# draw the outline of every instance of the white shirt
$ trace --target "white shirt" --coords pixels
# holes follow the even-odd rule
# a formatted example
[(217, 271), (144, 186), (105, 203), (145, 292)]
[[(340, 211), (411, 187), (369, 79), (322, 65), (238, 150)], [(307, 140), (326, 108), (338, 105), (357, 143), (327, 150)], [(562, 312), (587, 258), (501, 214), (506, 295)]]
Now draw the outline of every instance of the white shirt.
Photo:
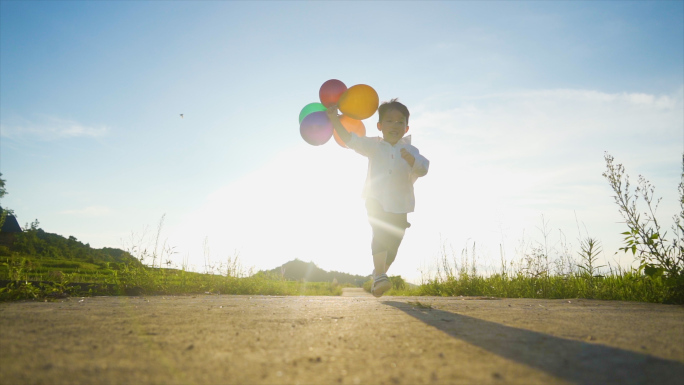
[[(419, 150), (411, 144), (411, 137), (407, 136), (400, 139), (394, 146), (380, 137), (361, 137), (351, 132), (351, 138), (346, 146), (369, 159), (367, 175), (362, 195), (365, 199), (374, 198), (380, 203), (386, 212), (399, 213), (406, 213), (413, 212), (415, 207), (415, 199), (413, 185), (418, 178), (427, 174), (429, 165), (429, 161), (423, 156), (419, 154)], [(403, 147), (416, 159), (412, 168), (407, 161), (402, 158), (400, 151)]]

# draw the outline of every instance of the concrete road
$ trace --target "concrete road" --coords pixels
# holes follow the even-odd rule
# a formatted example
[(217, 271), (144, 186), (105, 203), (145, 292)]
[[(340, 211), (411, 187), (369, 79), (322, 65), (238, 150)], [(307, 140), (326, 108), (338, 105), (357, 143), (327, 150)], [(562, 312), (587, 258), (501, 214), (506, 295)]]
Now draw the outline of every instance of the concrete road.
[(62, 302), (25, 302), (0, 304), (0, 384), (509, 384), (684, 384), (684, 306), (589, 300), (552, 300), (419, 297), (385, 297), (378, 299), (353, 288), (340, 297), (292, 297), (211, 295), (181, 296), (71, 298)]

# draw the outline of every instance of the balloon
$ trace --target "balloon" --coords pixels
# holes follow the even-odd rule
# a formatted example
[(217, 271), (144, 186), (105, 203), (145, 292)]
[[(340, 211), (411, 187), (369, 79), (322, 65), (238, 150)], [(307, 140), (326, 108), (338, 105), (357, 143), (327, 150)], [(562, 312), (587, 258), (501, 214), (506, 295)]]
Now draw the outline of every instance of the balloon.
[(310, 103), (305, 106), (301, 111), (299, 115), (299, 121), (300, 125), (301, 123), (306, 116), (313, 112), (320, 111), (324, 111), (328, 109), (323, 105), (323, 104), (315, 102), (316, 103)]
[(347, 89), (345, 84), (339, 80), (335, 79), (331, 79), (325, 82), (324, 82), (319, 91), (319, 96), (321, 103), (327, 107), (331, 107), (337, 103), (340, 97)]
[(371, 117), (377, 109), (379, 104), (379, 98), (377, 92), (370, 86), (363, 84), (359, 84), (351, 87), (341, 96), (338, 103), (339, 109), (342, 113), (354, 119), (361, 120)]
[[(366, 132), (364, 123), (360, 120), (353, 119), (347, 116), (343, 115), (340, 118), (340, 123), (350, 132), (356, 133), (359, 137), (365, 136)], [(344, 148), (348, 148), (346, 145), (337, 134), (337, 132), (334, 132), (333, 135), (334, 138), (337, 143)]]
[(331, 122), (327, 115), (327, 111), (317, 111), (309, 114), (303, 119), (300, 125), (300, 133), (303, 139), (308, 143), (315, 146), (326, 144), (332, 136), (334, 130)]

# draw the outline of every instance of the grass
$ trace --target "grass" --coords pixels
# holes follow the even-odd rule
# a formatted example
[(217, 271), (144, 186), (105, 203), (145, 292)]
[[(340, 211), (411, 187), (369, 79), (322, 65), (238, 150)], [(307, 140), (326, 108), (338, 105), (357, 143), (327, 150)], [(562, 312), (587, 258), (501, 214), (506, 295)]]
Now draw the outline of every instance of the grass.
[(152, 244), (146, 241), (146, 234), (139, 236), (133, 234), (126, 251), (118, 250), (127, 257), (118, 260), (125, 262), (109, 262), (101, 259), (101, 254), (71, 237), (67, 239), (55, 234), (47, 234), (39, 228), (37, 220), (18, 237), (12, 247), (0, 246), (0, 282), (0, 301), (32, 299), (43, 300), (79, 295), (175, 295), (205, 293), (214, 294), (277, 295), (342, 295), (342, 286), (336, 283), (320, 282), (288, 281), (277, 275), (264, 273), (251, 274), (243, 269), (236, 255), (218, 263), (212, 262), (205, 240), (204, 273), (188, 271), (186, 259), (180, 268), (172, 268), (171, 256), (176, 252), (164, 241), (159, 241), (164, 218), (162, 217)]
[[(499, 271), (485, 276), (477, 271), (477, 256), (475, 245), (462, 251), (460, 262), (443, 247), (437, 271), (431, 276), (424, 277), (420, 286), (409, 285), (400, 276), (389, 276), (393, 287), (384, 295), (391, 296), (482, 296), (506, 298), (544, 298), (548, 299), (579, 298), (667, 303), (668, 286), (662, 276), (650, 276), (634, 269), (627, 270), (596, 265), (597, 254), (601, 252), (600, 246), (596, 240), (588, 239), (581, 243), (580, 260), (575, 262), (564, 245), (559, 251), (545, 246), (546, 241), (526, 249), (517, 262), (506, 263), (503, 259)], [(0, 279), (10, 284), (0, 289), (0, 300), (49, 299), (78, 295), (148, 295), (153, 294), (176, 295), (200, 293), (262, 295), (341, 295), (343, 286), (324, 282), (287, 281), (278, 276), (261, 273), (252, 275), (245, 272), (236, 257), (227, 259), (225, 263), (213, 264), (208, 261), (205, 273), (189, 272), (185, 266), (180, 269), (153, 267), (141, 264), (106, 263), (43, 257), (39, 258), (13, 252), (4, 252), (0, 259)], [(163, 254), (151, 259), (158, 267)], [(365, 291), (370, 291), (371, 280), (364, 284)], [(138, 256), (142, 263), (147, 255)]]
[(543, 298), (548, 299), (579, 298), (613, 300), (654, 302), (659, 303), (664, 302), (666, 287), (662, 281), (657, 279), (653, 280), (634, 271), (628, 271), (622, 273), (599, 277), (591, 277), (586, 275), (556, 276), (536, 278), (520, 274), (512, 276), (508, 276), (497, 274), (489, 277), (473, 276), (465, 274), (444, 280), (432, 279), (422, 284), (418, 290), (419, 295), (454, 296), (488, 296), (506, 298)]
[[(55, 259), (39, 259), (14, 254), (0, 257), (0, 280), (11, 281), (8, 286), (0, 289), (0, 300), (47, 299), (78, 295), (108, 295), (153, 294), (176, 295), (202, 293), (260, 295), (341, 295), (343, 286), (324, 282), (287, 281), (277, 276), (264, 274), (247, 275), (240, 267), (237, 259), (228, 259), (227, 263), (211, 269), (210, 273), (189, 272), (184, 268), (176, 269), (127, 264), (103, 264)], [(664, 279), (645, 275), (634, 269), (627, 270), (609, 268), (608, 273), (601, 273), (601, 269), (591, 265), (591, 272), (581, 263), (571, 261), (567, 255), (562, 258), (556, 256), (552, 261), (537, 248), (523, 256), (517, 264), (502, 265), (501, 271), (487, 276), (479, 275), (475, 267), (477, 258), (473, 247), (472, 251), (464, 250), (459, 264), (453, 256), (445, 253), (441, 256), (440, 267), (433, 276), (424, 278), (421, 285), (411, 287), (400, 276), (391, 276), (392, 288), (384, 295), (391, 296), (485, 296), (505, 298), (580, 298), (653, 302), (665, 302), (667, 289)], [(595, 254), (580, 253), (586, 263), (595, 262)], [(370, 292), (371, 280), (363, 285)], [(558, 267), (562, 262), (565, 266), (564, 271)], [(551, 275), (555, 267), (557, 272)]]
[(521, 252), (518, 263), (508, 266), (501, 255), (502, 262), (500, 271), (484, 276), (477, 274), (475, 244), (470, 253), (465, 248), (459, 265), (453, 256), (449, 257), (443, 251), (437, 274), (424, 280), (418, 291), (422, 295), (452, 296), (456, 295), (479, 296), (492, 296), (508, 298), (584, 298), (684, 304), (684, 155), (682, 159), (681, 181), (678, 187), (680, 212), (674, 215), (670, 235), (659, 222), (656, 213), (660, 200), (654, 197), (655, 187), (641, 174), (636, 189), (630, 188), (629, 178), (621, 164), (614, 163), (614, 158), (605, 153), (606, 170), (603, 174), (615, 194), (613, 198), (629, 230), (622, 233), (625, 238), (621, 251), (630, 252), (640, 264), (638, 269), (631, 268), (627, 270), (597, 265), (601, 247), (596, 239), (587, 236), (580, 243), (579, 262), (571, 255), (563, 236), (559, 248), (550, 247), (548, 227), (542, 216), (541, 232), (544, 240)]
[[(499, 270), (492, 273), (482, 275), (478, 270), (478, 255), (474, 244), (463, 249), (458, 260), (452, 248), (451, 253), (443, 246), (436, 270), (430, 275), (424, 274), (421, 284), (417, 286), (409, 286), (401, 277), (389, 276), (393, 288), (384, 294), (391, 296), (474, 296), (481, 297), (553, 299), (576, 298), (649, 302), (658, 303), (682, 303), (672, 299), (671, 288), (666, 277), (649, 275), (639, 269), (597, 265), (597, 257), (602, 252), (600, 242), (587, 236), (580, 244), (580, 250), (574, 258), (563, 236), (551, 246), (550, 235), (546, 230), (547, 226), (542, 217), (541, 231), (544, 241), (526, 245), (519, 254), (517, 261), (506, 262), (502, 254)], [(364, 285), (364, 289), (369, 292), (373, 281), (369, 280)]]
[[(423, 278), (421, 286), (410, 286), (399, 276), (390, 277), (393, 286), (385, 295), (406, 296), (481, 296), (511, 298), (580, 298), (684, 304), (684, 155), (682, 159), (681, 182), (678, 187), (681, 210), (674, 218), (671, 236), (662, 228), (655, 215), (660, 199), (654, 199), (654, 187), (643, 176), (639, 176), (639, 186), (632, 192), (624, 167), (613, 163), (613, 157), (605, 153), (606, 169), (604, 175), (615, 194), (614, 198), (629, 230), (625, 232), (625, 244), (620, 250), (632, 253), (640, 262), (639, 269), (622, 269), (597, 265), (601, 247), (599, 241), (588, 236), (580, 244), (579, 260), (574, 259), (561, 232), (560, 247), (550, 246), (548, 224), (542, 216), (541, 232), (544, 240), (523, 249), (516, 263), (507, 264), (502, 253), (500, 270), (492, 274), (479, 274), (474, 242), (471, 251), (464, 249), (459, 264), (453, 253), (449, 256), (444, 246), (436, 273)], [(144, 243), (145, 234), (139, 237), (132, 234), (132, 245), (122, 255), (105, 249), (97, 253), (71, 236), (67, 239), (43, 232), (37, 220), (20, 236), (15, 244), (21, 253), (0, 244), (0, 280), (6, 281), (5, 287), (0, 287), (0, 300), (32, 299), (56, 297), (78, 293), (97, 294), (171, 294), (204, 293), (284, 295), (341, 295), (342, 286), (332, 283), (313, 283), (287, 281), (275, 275), (262, 274), (246, 275), (235, 257), (227, 259), (226, 264), (211, 264), (207, 238), (204, 244), (205, 274), (187, 271), (187, 263), (180, 269), (170, 269), (170, 256), (175, 253), (160, 236), (164, 220), (162, 215), (153, 245)], [(646, 212), (636, 206), (640, 197), (646, 205)], [(364, 283), (364, 290), (370, 291), (372, 281)], [(0, 188), (5, 182), (0, 178)]]
[[(218, 271), (210, 273), (202, 273), (190, 272), (185, 269), (155, 268), (143, 265), (117, 264), (103, 266), (86, 262), (55, 260), (41, 260), (29, 257), (12, 255), (0, 258), (0, 280), (9, 281), (8, 285), (0, 290), (0, 300), (46, 299), (77, 295), (132, 295), (153, 294), (176, 295), (201, 293), (222, 294), (273, 295), (341, 295), (343, 287), (335, 283), (319, 282), (287, 281), (276, 276), (261, 274), (247, 276), (230, 267), (225, 269), (221, 275)], [(234, 260), (232, 266), (236, 265)]]
[[(290, 281), (274, 274), (248, 274), (241, 266), (236, 255), (220, 263), (212, 262), (207, 250), (205, 257), (205, 273), (189, 272), (186, 261), (180, 269), (161, 267), (171, 258), (172, 248), (151, 248), (139, 246), (129, 248), (131, 262), (120, 263), (49, 257), (50, 253), (39, 256), (10, 250), (0, 245), (0, 280), (5, 281), (0, 286), (0, 301), (29, 299), (46, 300), (77, 295), (175, 295), (205, 293), (217, 294), (272, 295), (340, 295), (343, 287), (335, 283)], [(462, 250), (460, 261), (444, 247), (435, 273), (424, 277), (420, 286), (409, 285), (400, 276), (389, 276), (392, 286), (385, 296), (479, 296), (509, 298), (544, 298), (548, 299), (579, 298), (667, 303), (671, 298), (666, 277), (662, 275), (647, 274), (641, 270), (616, 268), (597, 265), (597, 256), (602, 252), (599, 241), (588, 237), (580, 243), (579, 261), (574, 258), (562, 236), (560, 243), (549, 246), (547, 227), (542, 217), (541, 231), (544, 241), (523, 247), (516, 262), (507, 263), (502, 255), (499, 271), (483, 275), (477, 270), (478, 260), (475, 244)], [(365, 291), (370, 291), (372, 280), (363, 284)]]
[(668, 286), (665, 278), (648, 276), (636, 269), (605, 268), (595, 266), (597, 247), (596, 240), (582, 242), (581, 260), (576, 262), (564, 247), (562, 252), (552, 256), (550, 251), (542, 247), (534, 247), (528, 252), (522, 255), (517, 263), (506, 264), (503, 260), (499, 271), (486, 276), (478, 273), (476, 266), (477, 259), (474, 244), (471, 251), (464, 249), (459, 264), (452, 255), (442, 254), (439, 267), (434, 275), (423, 279), (422, 284), (408, 293), (415, 295), (444, 296), (485, 296), (505, 298), (537, 298), (552, 299), (577, 298), (668, 303)]

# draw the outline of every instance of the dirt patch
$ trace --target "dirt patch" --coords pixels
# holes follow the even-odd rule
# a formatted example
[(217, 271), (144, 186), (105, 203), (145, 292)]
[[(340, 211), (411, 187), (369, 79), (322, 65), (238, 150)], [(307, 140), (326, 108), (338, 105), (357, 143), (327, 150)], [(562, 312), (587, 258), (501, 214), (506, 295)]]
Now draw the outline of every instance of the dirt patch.
[(561, 383), (680, 384), (684, 374), (684, 307), (678, 306), (610, 301), (446, 298), (436, 297), (391, 297), (375, 298), (360, 290), (346, 290), (343, 297), (291, 297), (211, 295), (193, 296), (117, 297), (72, 298), (59, 302), (0, 303), (0, 384), (344, 384)]

